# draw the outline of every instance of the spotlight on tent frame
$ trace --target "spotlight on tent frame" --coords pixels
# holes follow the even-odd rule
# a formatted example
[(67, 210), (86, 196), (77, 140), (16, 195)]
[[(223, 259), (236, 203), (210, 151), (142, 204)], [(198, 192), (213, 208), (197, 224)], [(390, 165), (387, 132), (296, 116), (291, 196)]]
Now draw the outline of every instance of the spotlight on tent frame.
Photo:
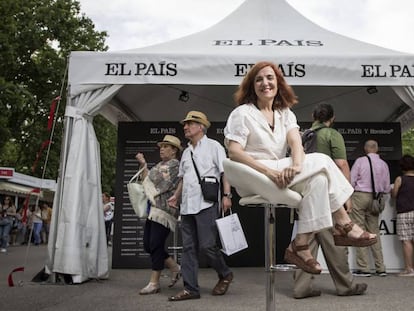
[(189, 98), (189, 93), (185, 91), (181, 91), (181, 94), (180, 94), (178, 99), (183, 102), (188, 102)]
[(367, 90), (367, 93), (371, 95), (374, 94), (378, 92), (378, 89), (374, 86), (369, 86), (371, 87), (367, 87), (366, 92)]

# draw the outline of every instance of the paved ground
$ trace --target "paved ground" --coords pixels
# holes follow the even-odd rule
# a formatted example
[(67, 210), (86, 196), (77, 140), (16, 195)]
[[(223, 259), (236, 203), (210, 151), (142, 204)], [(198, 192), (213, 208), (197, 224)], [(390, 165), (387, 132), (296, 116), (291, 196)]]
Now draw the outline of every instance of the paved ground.
[[(201, 288), (201, 299), (181, 302), (168, 302), (167, 298), (181, 289), (182, 282), (177, 283), (176, 288), (169, 289), (167, 275), (162, 281), (162, 292), (156, 295), (142, 296), (138, 295), (138, 290), (147, 284), (150, 271), (146, 269), (111, 269), (109, 280), (91, 281), (76, 285), (56, 285), (31, 282), (32, 278), (43, 268), (46, 255), (46, 246), (30, 246), (29, 250), (25, 246), (9, 247), (9, 254), (0, 254), (0, 310), (9, 311), (20, 310), (41, 311), (78, 311), (135, 310), (150, 311), (154, 310), (183, 311), (213, 310), (234, 311), (252, 310), (257, 311), (266, 310), (265, 288), (266, 274), (263, 268), (233, 268), (235, 278), (227, 295), (219, 297), (210, 295), (211, 290), (216, 282), (215, 273), (210, 269), (201, 269), (199, 280)], [(383, 310), (401, 311), (413, 310), (414, 278), (402, 278), (392, 274), (386, 277), (358, 277), (358, 282), (368, 282), (368, 291), (366, 295), (355, 297), (339, 297), (334, 294), (332, 282), (327, 274), (316, 276), (316, 284), (323, 292), (321, 297), (298, 300), (292, 298), (292, 272), (277, 272), (276, 276), (277, 283), (276, 294), (277, 310), (305, 310), (309, 311), (334, 310), (356, 310), (360, 311)], [(25, 272), (14, 272), (13, 278), (16, 285), (20, 282), (22, 286), (8, 287), (7, 282), (7, 277), (13, 268), (25, 265)], [(24, 265), (27, 253), (27, 261)]]

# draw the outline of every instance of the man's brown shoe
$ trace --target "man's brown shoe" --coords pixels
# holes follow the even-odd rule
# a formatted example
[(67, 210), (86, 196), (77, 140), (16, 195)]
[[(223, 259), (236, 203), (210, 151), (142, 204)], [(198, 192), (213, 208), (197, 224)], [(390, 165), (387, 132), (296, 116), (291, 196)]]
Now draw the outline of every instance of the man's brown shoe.
[(346, 293), (342, 294), (338, 294), (338, 296), (347, 296), (362, 295), (366, 292), (367, 288), (368, 285), (364, 283), (357, 283), (351, 290)]
[(231, 272), (225, 277), (220, 279), (214, 288), (212, 292), (212, 295), (224, 295), (227, 291), (231, 282), (232, 282), (233, 278), (233, 273)]
[(183, 290), (174, 296), (169, 297), (168, 300), (171, 301), (179, 301), (193, 299), (198, 299), (200, 298), (200, 294), (196, 293), (191, 293), (188, 291), (187, 290)]
[(306, 298), (315, 297), (321, 296), (321, 291), (319, 290), (311, 290), (311, 291), (305, 294), (301, 295), (294, 295), (294, 298), (297, 299), (302, 299)]

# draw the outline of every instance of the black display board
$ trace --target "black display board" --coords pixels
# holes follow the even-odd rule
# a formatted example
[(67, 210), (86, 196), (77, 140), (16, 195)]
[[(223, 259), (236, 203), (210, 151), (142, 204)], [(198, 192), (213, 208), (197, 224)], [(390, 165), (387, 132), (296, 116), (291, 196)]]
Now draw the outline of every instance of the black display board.
[[(118, 126), (118, 134), (116, 176), (114, 228), (112, 268), (150, 268), (150, 258), (143, 248), (143, 232), (145, 219), (140, 219), (135, 215), (128, 198), (127, 186), (128, 180), (138, 171), (138, 164), (135, 158), (136, 152), (143, 152), (150, 168), (159, 162), (159, 151), (156, 143), (161, 140), (167, 134), (175, 135), (181, 139), (184, 147), (188, 144), (183, 135), (182, 125), (177, 122), (120, 122)], [(346, 145), (348, 158), (351, 166), (356, 158), (364, 154), (363, 149), (364, 142), (370, 138), (379, 141), (381, 157), (389, 164), (392, 178), (398, 174), (398, 161), (401, 156), (401, 136), (399, 123), (348, 123), (336, 123), (335, 127), (344, 137)], [(239, 197), (233, 188), (233, 212), (237, 213), (244, 229), (249, 247), (242, 251), (229, 257), (225, 256), (227, 263), (231, 266), (251, 267), (264, 265), (264, 217), (262, 208), (246, 208), (238, 205)], [(277, 262), (283, 262), (283, 254), (290, 241), (292, 226), (290, 219), (290, 209), (277, 209), (276, 215), (277, 253)], [(223, 134), (224, 122), (213, 122), (207, 133), (209, 137), (223, 143)], [(178, 247), (181, 247), (181, 239), (180, 230), (177, 230)], [(174, 246), (172, 233), (167, 242), (169, 247)], [(301, 123), (302, 130), (308, 128), (311, 123)], [(175, 254), (179, 262), (182, 251), (178, 250)], [(205, 266), (204, 260), (200, 257), (200, 266)], [(173, 249), (169, 252), (173, 255)]]

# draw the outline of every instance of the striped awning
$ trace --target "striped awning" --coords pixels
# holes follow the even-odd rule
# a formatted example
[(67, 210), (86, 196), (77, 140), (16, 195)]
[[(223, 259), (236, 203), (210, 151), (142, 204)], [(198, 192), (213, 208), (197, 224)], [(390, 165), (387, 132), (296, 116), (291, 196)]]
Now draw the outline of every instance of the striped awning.
[(40, 193), (32, 192), (34, 189), (35, 188), (22, 185), (20, 185), (4, 181), (0, 181), (0, 191), (9, 193), (10, 194), (15, 194), (26, 195), (30, 194), (34, 196), (38, 196), (39, 194)]

